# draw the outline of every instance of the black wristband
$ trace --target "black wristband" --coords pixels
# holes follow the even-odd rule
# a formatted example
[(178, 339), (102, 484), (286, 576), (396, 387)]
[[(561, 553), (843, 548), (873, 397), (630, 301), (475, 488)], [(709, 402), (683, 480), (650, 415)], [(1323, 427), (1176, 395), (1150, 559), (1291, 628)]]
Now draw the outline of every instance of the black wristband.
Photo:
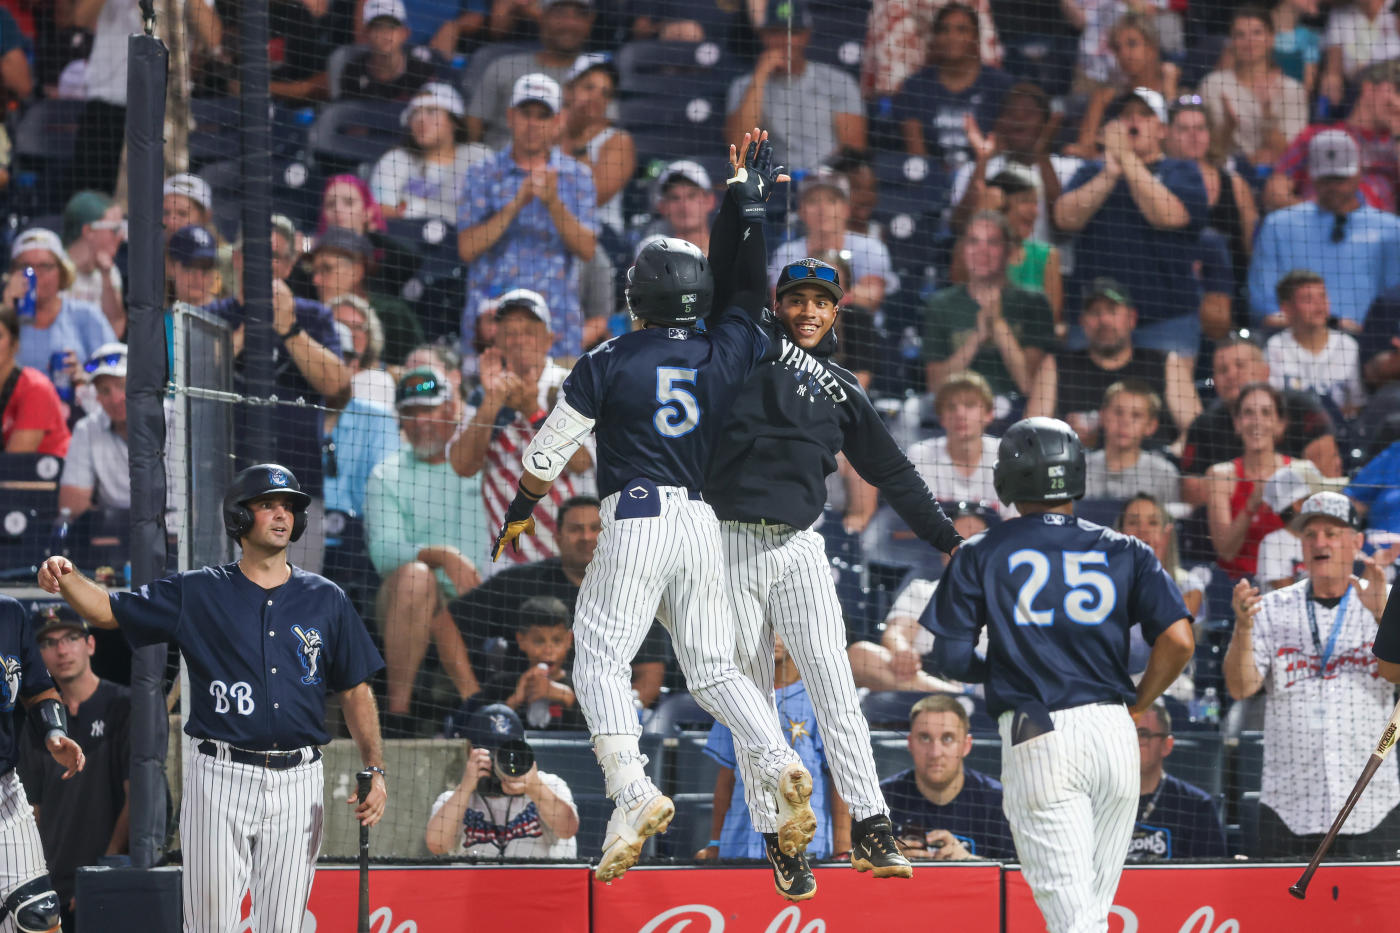
[(387, 775), (384, 768), (377, 766), (366, 766), (363, 770), (377, 773), (383, 778), (387, 779)]
[(292, 326), (284, 333), (279, 333), (278, 336), (284, 342), (290, 339), (296, 335), (304, 331), (299, 321), (294, 321)]
[(507, 525), (525, 520), (530, 517), (536, 504), (542, 499), (543, 495), (535, 495), (527, 491), (521, 484), (504, 517), (504, 521)]
[(41, 735), (45, 743), (55, 734), (67, 737), (68, 713), (61, 701), (55, 698), (47, 698), (34, 703), (28, 710), (32, 725), (37, 733)]

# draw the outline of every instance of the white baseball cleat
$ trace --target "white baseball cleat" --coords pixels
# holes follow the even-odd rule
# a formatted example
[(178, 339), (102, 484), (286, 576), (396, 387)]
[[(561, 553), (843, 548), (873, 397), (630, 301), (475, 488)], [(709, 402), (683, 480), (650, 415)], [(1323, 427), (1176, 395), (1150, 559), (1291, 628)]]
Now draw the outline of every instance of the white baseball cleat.
[(625, 810), (620, 806), (616, 807), (608, 823), (602, 857), (595, 872), (595, 878), (601, 882), (610, 882), (619, 878), (636, 863), (646, 839), (651, 836), (666, 832), (675, 814), (675, 808), (671, 799), (665, 795), (657, 794), (631, 810)]
[(778, 812), (779, 823), (777, 833), (779, 847), (785, 855), (795, 856), (804, 851), (814, 836), (818, 823), (810, 804), (810, 798), (813, 792), (813, 782), (810, 772), (799, 762), (793, 762), (785, 766), (779, 777), (777, 788)]

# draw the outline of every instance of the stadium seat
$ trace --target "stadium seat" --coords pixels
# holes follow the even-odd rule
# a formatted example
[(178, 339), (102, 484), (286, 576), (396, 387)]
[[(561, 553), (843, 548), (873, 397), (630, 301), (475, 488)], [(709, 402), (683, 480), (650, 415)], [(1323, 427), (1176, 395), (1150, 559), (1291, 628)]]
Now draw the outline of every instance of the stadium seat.
[(628, 99), (621, 102), (619, 123), (631, 132), (636, 146), (638, 165), (646, 165), (652, 158), (667, 162), (681, 158), (689, 158), (691, 153), (713, 151), (722, 138), (724, 118), (722, 101), (698, 94), (682, 102), (670, 97), (644, 97)]
[(11, 204), (22, 214), (30, 216), (61, 211), (70, 193), (75, 141), (85, 102), (80, 100), (48, 99), (33, 104), (20, 119), (13, 132), (13, 151)]
[(62, 469), (63, 459), (47, 454), (0, 453), (0, 511), (0, 579), (31, 581), (39, 565), (48, 554), (50, 540), (58, 514), (58, 484)]
[(216, 233), (225, 240), (231, 242), (237, 240), (241, 224), (241, 192), (243, 187), (242, 162), (236, 158), (205, 164), (198, 173), (209, 185), (213, 201), (212, 222)]
[(672, 735), (682, 730), (699, 728), (708, 729), (714, 720), (689, 693), (680, 692), (663, 696), (656, 701), (654, 712), (644, 727), (644, 734)]
[(1222, 773), (1224, 761), (1223, 737), (1218, 732), (1195, 732), (1174, 735), (1173, 751), (1164, 764), (1167, 772), (1210, 793), (1218, 801), (1223, 793)]
[(341, 79), (346, 66), (351, 58), (358, 52), (368, 48), (362, 45), (348, 44), (334, 48), (327, 60), (327, 80), (329, 93), (331, 100), (338, 100), (340, 96)]
[(374, 162), (402, 138), (404, 131), (400, 121), (403, 104), (398, 102), (338, 101), (323, 108), (310, 128), (308, 136), (308, 148), (310, 155), (327, 174), (355, 171), (359, 166)]
[(882, 781), (911, 766), (906, 732), (880, 731), (872, 730), (871, 739), (877, 774)]
[(667, 754), (664, 780), (658, 784), (675, 802), (677, 813), (671, 831), (657, 840), (658, 855), (674, 857), (688, 857), (708, 840), (715, 782), (719, 765), (703, 751), (710, 733), (706, 731), (684, 731), (663, 739)]
[(1114, 528), (1119, 515), (1127, 501), (1123, 499), (1100, 499), (1084, 498), (1074, 504), (1075, 516), (1108, 528)]
[(863, 59), (863, 50), (871, 4), (866, 0), (820, 0), (811, 4), (814, 26), (806, 51), (809, 60), (839, 67), (858, 79)]
[(863, 550), (868, 564), (897, 569), (901, 575), (917, 567), (927, 578), (936, 578), (941, 570), (941, 563), (933, 548), (914, 534), (907, 524), (889, 505), (880, 505), (862, 535)]
[(675, 101), (678, 97), (700, 95), (723, 100), (733, 79), (741, 73), (741, 69), (721, 43), (715, 41), (679, 42), (644, 40), (627, 43), (619, 50), (616, 61), (619, 73), (619, 93), (629, 96), (665, 96)]

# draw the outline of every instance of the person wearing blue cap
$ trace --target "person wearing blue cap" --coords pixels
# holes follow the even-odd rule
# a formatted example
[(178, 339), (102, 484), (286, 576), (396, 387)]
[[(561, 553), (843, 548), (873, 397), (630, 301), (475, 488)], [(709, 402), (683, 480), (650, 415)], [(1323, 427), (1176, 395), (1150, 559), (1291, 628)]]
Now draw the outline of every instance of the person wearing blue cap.
[(466, 764), (461, 781), (436, 799), (425, 833), (426, 846), (433, 854), (478, 857), (572, 859), (577, 853), (578, 812), (567, 784), (559, 776), (539, 770), (525, 742), (522, 721), (507, 705), (495, 704), (479, 708), (455, 737), (466, 738)]

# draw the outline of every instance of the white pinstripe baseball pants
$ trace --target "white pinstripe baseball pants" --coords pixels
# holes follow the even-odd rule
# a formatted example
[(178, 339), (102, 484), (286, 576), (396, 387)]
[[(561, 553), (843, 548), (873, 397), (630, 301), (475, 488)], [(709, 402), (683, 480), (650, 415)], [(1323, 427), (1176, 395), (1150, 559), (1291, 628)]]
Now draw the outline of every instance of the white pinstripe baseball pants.
[(734, 625), (723, 571), (718, 523), (707, 503), (688, 499), (685, 489), (661, 486), (660, 516), (615, 519), (618, 493), (602, 500), (600, 538), (578, 594), (575, 613), (575, 691), (592, 735), (640, 735), (641, 729), (633, 700), (630, 665), (656, 617), (667, 628), (690, 691), (702, 707), (734, 733), (737, 759), (754, 770), (760, 779), (745, 786), (753, 819), (773, 821), (776, 803), (770, 790), (783, 766), (799, 759), (783, 738), (771, 689), (765, 695), (737, 670), (734, 661)]
[[(32, 809), (16, 771), (12, 769), (9, 774), (0, 779), (0, 902), (17, 888), (47, 873), (42, 843)], [(15, 929), (12, 917), (7, 913), (0, 917), (0, 930), (11, 931)]]
[(320, 760), (280, 771), (204, 755), (196, 748), (197, 741), (185, 735), (184, 781), (181, 808), (183, 930), (187, 933), (236, 933), (243, 893), (251, 889), (253, 930), (257, 933), (301, 933), (306, 906), (322, 841), (323, 817), (323, 768)]
[(1125, 706), (1097, 704), (1051, 712), (1054, 731), (1014, 746), (1009, 742), (1013, 711), (1001, 713), (1003, 805), (1025, 877), (1051, 933), (1108, 933), (1108, 918), (1130, 843), (1139, 798), (1140, 782), (1139, 756), (1135, 726)]
[[(837, 789), (856, 821), (889, 811), (879, 787), (868, 723), (863, 716), (847, 653), (847, 633), (823, 540), (817, 532), (784, 525), (765, 525), (725, 521), (721, 525), (726, 567), (736, 618), (736, 663), (749, 679), (773, 702), (774, 632), (781, 637), (801, 673), (817, 716), (827, 762)], [(762, 825), (754, 824), (761, 833), (775, 831), (771, 814)], [(752, 776), (746, 771), (742, 773), (747, 787)]]

